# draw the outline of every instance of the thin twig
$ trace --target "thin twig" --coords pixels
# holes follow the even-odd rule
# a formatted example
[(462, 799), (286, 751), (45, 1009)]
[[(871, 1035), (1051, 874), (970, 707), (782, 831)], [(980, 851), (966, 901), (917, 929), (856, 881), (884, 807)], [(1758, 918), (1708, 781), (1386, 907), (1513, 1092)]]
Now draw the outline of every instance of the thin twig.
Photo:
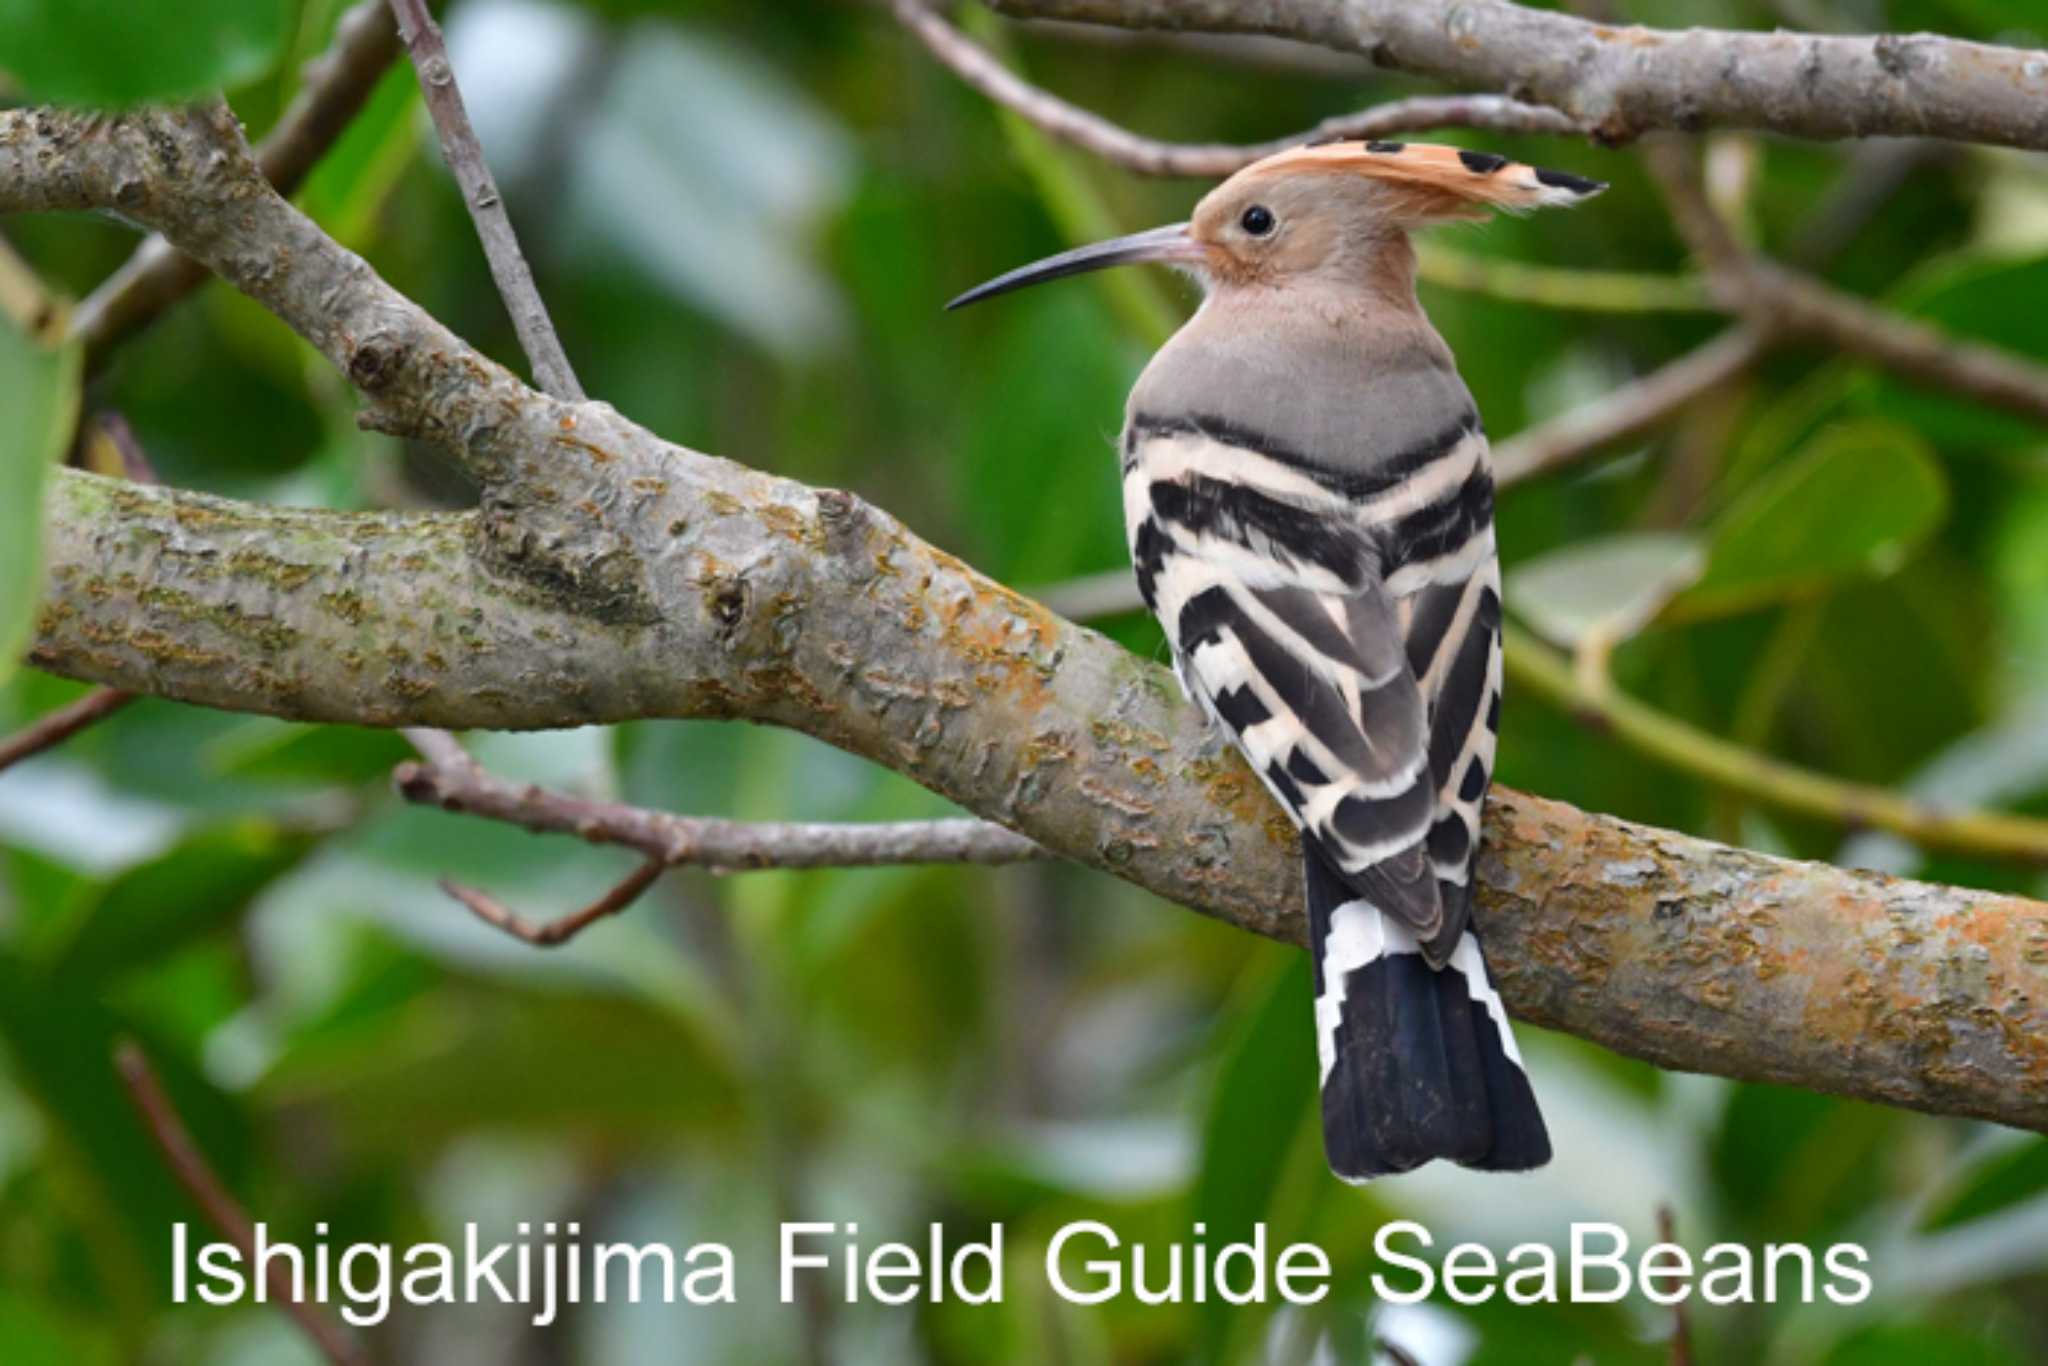
[(1841, 175), (1820, 197), (1780, 253), (1787, 264), (1817, 272), (1845, 249), (1915, 172), (1953, 157), (1949, 145), (1933, 139), (1875, 139), (1855, 146)]
[(1775, 808), (1856, 829), (1882, 829), (1924, 849), (2048, 866), (2048, 821), (1998, 812), (1940, 808), (1886, 789), (1841, 780), (1794, 765), (1701, 730), (1624, 693), (1602, 674), (1589, 684), (1567, 659), (1511, 624), (1504, 631), (1506, 670), (1513, 684), (1609, 734), (1637, 752), (1725, 790)]
[(1084, 575), (1030, 590), (1031, 596), (1058, 615), (1079, 622), (1088, 622), (1141, 610), (1145, 606), (1131, 568), (1127, 567)]
[(1672, 362), (1605, 395), (1507, 439), (1494, 450), (1496, 483), (1503, 487), (1545, 474), (1647, 432), (1687, 405), (1723, 385), (1756, 363), (1768, 348), (1769, 331), (1756, 323), (1745, 321)]
[(632, 848), (669, 866), (699, 866), (718, 871), (946, 863), (1002, 864), (1050, 857), (1039, 845), (992, 822), (965, 818), (869, 823), (756, 822), (690, 817), (579, 797), (498, 777), (475, 762), (442, 732), (410, 728), (401, 733), (421, 751), (423, 762), (404, 763), (394, 772), (394, 785), (409, 800), (514, 824), (536, 832), (572, 834), (592, 843)]
[(1950, 390), (2042, 423), (2048, 423), (2048, 368), (2011, 351), (1951, 336), (1939, 328), (1902, 316), (1747, 250), (1712, 206), (1698, 183), (1696, 161), (1684, 140), (1661, 137), (1645, 141), (1643, 155), (1681, 233), (1706, 268), (1724, 307), (1780, 335), (1802, 335), (1873, 361), (1908, 380)]
[[(413, 63), (448, 166), (461, 189), (492, 274), (532, 368), (536, 386), (553, 397), (580, 403), (585, 397), (538, 290), (465, 107), (441, 33), (424, 0), (388, 0), (401, 39)], [(444, 880), (442, 887), (481, 918), (533, 943), (550, 945), (564, 942), (591, 922), (625, 908), (661, 873), (663, 864), (652, 855), (645, 866), (585, 910), (536, 927), (483, 894)], [(481, 772), (446, 732), (409, 731), (417, 749), (450, 771)], [(394, 775), (402, 791), (409, 790), (404, 768)]]
[[(79, 440), (81, 450), (75, 459), (81, 467), (124, 478), (132, 482), (155, 485), (162, 481), (131, 425), (120, 412), (109, 409), (94, 413), (83, 426)], [(96, 459), (96, 449), (103, 444), (112, 459)]]
[(1670, 275), (1537, 264), (1458, 251), (1433, 238), (1421, 238), (1415, 242), (1420, 280), (1435, 285), (1483, 294), (1498, 300), (1552, 308), (1613, 313), (1658, 312), (1714, 312), (1718, 307), (1703, 278), (1695, 274)]
[[(340, 17), (329, 49), (304, 69), (300, 92), (255, 150), (258, 166), (282, 195), (291, 195), (361, 110), (398, 51), (397, 35), (381, 0), (361, 0)], [(72, 318), (73, 333), (86, 343), (88, 369), (97, 369), (117, 345), (208, 278), (207, 270), (154, 234), (76, 308)]]
[[(256, 1269), (255, 1228), (250, 1216), (214, 1173), (175, 1110), (141, 1047), (125, 1038), (116, 1044), (114, 1061), (125, 1090), (178, 1182), (199, 1206), (212, 1224), (238, 1248), (246, 1266)], [(312, 1305), (295, 1298), (292, 1274), (282, 1260), (272, 1259), (265, 1270), (270, 1298), (288, 1314), (325, 1359), (336, 1366), (360, 1366), (365, 1359), (341, 1329)]]
[(920, 0), (889, 0), (895, 16), (940, 61), (974, 89), (1052, 135), (1091, 152), (1112, 163), (1146, 175), (1220, 179), (1265, 156), (1308, 141), (1343, 138), (1380, 138), (1431, 128), (1481, 128), (1503, 132), (1569, 135), (1584, 132), (1576, 121), (1556, 110), (1490, 94), (1416, 97), (1329, 119), (1304, 132), (1268, 142), (1247, 145), (1174, 143), (1143, 137), (1023, 80)]
[(439, 883), (442, 890), (485, 922), (536, 947), (556, 947), (569, 941), (592, 923), (628, 908), (668, 867), (661, 858), (648, 858), (634, 871), (589, 906), (547, 922), (536, 923), (526, 919), (483, 892), (444, 878)]
[(1395, 1366), (1419, 1366), (1416, 1358), (1403, 1348), (1384, 1336), (1375, 1336), (1375, 1347), (1378, 1353), (1386, 1357)]
[(572, 834), (595, 844), (629, 847), (645, 856), (642, 867), (588, 907), (546, 923), (531, 922), (481, 892), (444, 880), (441, 887), (483, 920), (534, 944), (549, 946), (564, 942), (589, 924), (625, 908), (668, 867), (699, 866), (721, 872), (747, 869), (869, 866), (945, 862), (1000, 864), (1050, 857), (1037, 844), (988, 821), (957, 819), (861, 824), (738, 821), (687, 817), (616, 803), (596, 801), (497, 777), (478, 763), (445, 731), (410, 727), (401, 733), (420, 753), (422, 761), (403, 764), (394, 772), (394, 786), (408, 800), (517, 825), (538, 833)]
[(538, 387), (555, 398), (579, 402), (585, 397), (539, 293), (468, 115), (446, 51), (444, 39), (424, 0), (388, 0), (402, 40), (417, 71), (424, 98), (434, 122), (446, 164), (456, 180), (485, 251), (496, 286), (507, 307)]
[(1768, 310), (1778, 326), (1870, 360), (1907, 380), (1953, 392), (2048, 425), (2048, 367), (2002, 348), (1958, 338), (1932, 325), (1898, 315), (1877, 305), (1770, 262), (1753, 263), (1759, 310)]
[[(1668, 1366), (1692, 1366), (1695, 1360), (1692, 1348), (1689, 1314), (1685, 1295), (1677, 1295), (1671, 1301), (1672, 1334), (1669, 1341)], [(1678, 1246), (1675, 1216), (1669, 1204), (1658, 1207), (1657, 1216), (1660, 1242)]]
[(65, 706), (45, 715), (0, 743), (0, 772), (36, 754), (53, 747), (137, 699), (137, 694), (114, 688), (101, 688)]

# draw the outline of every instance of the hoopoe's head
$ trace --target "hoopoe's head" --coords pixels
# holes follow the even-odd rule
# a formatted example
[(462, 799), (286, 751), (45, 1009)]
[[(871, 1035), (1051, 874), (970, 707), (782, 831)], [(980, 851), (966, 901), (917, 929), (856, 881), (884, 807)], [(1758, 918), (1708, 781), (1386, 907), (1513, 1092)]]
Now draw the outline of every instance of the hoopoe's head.
[(1484, 218), (1491, 207), (1513, 211), (1577, 203), (1606, 189), (1605, 183), (1516, 162), (1497, 155), (1423, 143), (1338, 141), (1290, 149), (1246, 166), (1203, 198), (1188, 221), (1075, 249), (1000, 276), (950, 302), (950, 309), (1039, 282), (1120, 264), (1155, 261), (1188, 270), (1212, 290), (1304, 283), (1356, 283), (1390, 266), (1389, 244), (1403, 242), (1407, 231), (1434, 222)]

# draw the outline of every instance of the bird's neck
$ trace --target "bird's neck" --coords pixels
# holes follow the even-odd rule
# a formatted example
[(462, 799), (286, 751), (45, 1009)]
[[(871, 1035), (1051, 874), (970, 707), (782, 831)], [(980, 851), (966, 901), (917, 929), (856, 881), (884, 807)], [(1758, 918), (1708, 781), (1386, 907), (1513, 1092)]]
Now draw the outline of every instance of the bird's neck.
[(1345, 251), (1317, 270), (1278, 278), (1219, 283), (1189, 326), (1192, 331), (1241, 337), (1287, 336), (1304, 341), (1317, 337), (1336, 345), (1372, 351), (1409, 344), (1434, 342), (1435, 336), (1416, 295), (1416, 256), (1405, 234), (1397, 233)]

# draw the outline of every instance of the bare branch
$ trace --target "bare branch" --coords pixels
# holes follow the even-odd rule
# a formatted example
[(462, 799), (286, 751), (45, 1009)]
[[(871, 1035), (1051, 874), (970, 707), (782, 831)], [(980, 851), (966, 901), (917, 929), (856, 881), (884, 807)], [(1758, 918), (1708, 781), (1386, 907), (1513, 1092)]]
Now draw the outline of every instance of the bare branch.
[[(358, 114), (398, 51), (397, 33), (380, 0), (360, 0), (339, 19), (331, 48), (304, 70), (301, 91), (254, 153), (258, 165), (280, 194), (290, 196)], [(208, 278), (206, 269), (154, 234), (74, 310), (72, 330), (86, 344), (89, 369), (98, 367), (114, 347)]]
[[(115, 116), (80, 110), (30, 109), (0, 111), (0, 213), (103, 209), (151, 228), (286, 321), (371, 399), (376, 424), (440, 444), (486, 483), (502, 472), (485, 442), (465, 436), (531, 391), (388, 286), (364, 261), (335, 242), (278, 194), (255, 162), (232, 114), (217, 100), (185, 109), (141, 111)], [(480, 399), (481, 407), (448, 408), (450, 396)], [(560, 429), (550, 411), (527, 407), (535, 420)]]
[[(1675, 1296), (1670, 1299), (1672, 1328), (1667, 1357), (1668, 1366), (1694, 1366), (1695, 1358), (1692, 1347), (1689, 1313), (1683, 1296)], [(1669, 1205), (1660, 1205), (1657, 1211), (1657, 1221), (1660, 1241), (1667, 1244), (1678, 1245), (1675, 1215)]]
[[(0, 741), (0, 772), (32, 756), (57, 745), (137, 700), (137, 693), (115, 688), (100, 688), (36, 720), (12, 736)], [(77, 445), (90, 451), (100, 442), (105, 442), (105, 464), (117, 468), (121, 477), (140, 483), (157, 484), (156, 472), (125, 419), (118, 412), (108, 411), (94, 414), (81, 426)]]
[(441, 32), (424, 0), (388, 0), (401, 36), (415, 68), (439, 137), (444, 159), (460, 188), (483, 245), (497, 289), (506, 304), (539, 388), (555, 397), (578, 403), (586, 397), (566, 356), (519, 245), (501, 197), (466, 112)]
[(628, 908), (667, 868), (659, 858), (649, 858), (589, 906), (551, 921), (536, 923), (528, 920), (482, 892), (447, 879), (440, 880), (442, 890), (488, 924), (537, 947), (558, 947), (597, 921)]
[[(174, 1176), (219, 1231), (240, 1250), (245, 1266), (256, 1266), (255, 1230), (250, 1215), (218, 1179), (180, 1118), (141, 1048), (132, 1039), (118, 1042), (113, 1059), (124, 1088)], [(289, 1315), (316, 1349), (333, 1366), (363, 1366), (365, 1359), (341, 1329), (310, 1303), (296, 1299), (292, 1273), (283, 1261), (273, 1259), (266, 1268), (269, 1299)]]
[(135, 693), (112, 688), (102, 688), (43, 716), (12, 736), (0, 741), (0, 771), (60, 743), (137, 699)]
[(688, 817), (621, 804), (586, 799), (500, 778), (479, 765), (444, 733), (411, 729), (405, 735), (421, 751), (425, 762), (403, 764), (394, 775), (394, 786), (409, 800), (506, 822), (537, 832), (572, 834), (593, 843), (631, 847), (665, 867), (692, 865), (722, 871), (953, 862), (999, 864), (1050, 857), (1038, 844), (989, 821), (954, 819), (858, 824), (742, 821)]
[(1678, 359), (1607, 394), (1504, 441), (1494, 452), (1497, 482), (1503, 487), (1548, 473), (1648, 432), (1688, 405), (1725, 384), (1755, 364), (1768, 348), (1769, 330), (1752, 322), (1733, 327)]
[(1275, 35), (1369, 56), (1377, 63), (1473, 88), (1509, 91), (1518, 98), (1558, 109), (1608, 143), (1621, 143), (1654, 129), (1754, 128), (1818, 140), (1895, 134), (2048, 149), (2048, 65), (2039, 52), (1928, 35), (1820, 36), (1787, 32), (1673, 31), (1605, 24), (1494, 0), (1104, 0), (988, 0), (992, 7), (1012, 16), (1074, 20), (1132, 28)]
[(1172, 143), (1143, 137), (1019, 78), (921, 0), (889, 0), (896, 17), (939, 60), (970, 86), (1052, 135), (1139, 174), (1220, 179), (1265, 156), (1308, 141), (1342, 138), (1381, 138), (1433, 128), (1481, 128), (1503, 132), (1570, 135), (1585, 131), (1575, 120), (1555, 110), (1495, 95), (1424, 96), (1401, 100), (1357, 113), (1329, 119), (1304, 132), (1268, 142), (1246, 145)]
[(1755, 254), (1740, 244), (1701, 191), (1689, 146), (1677, 139), (1657, 138), (1645, 143), (1644, 156), (1681, 232), (1706, 267), (1725, 305), (1776, 335), (1816, 338), (1837, 350), (1869, 359), (1909, 380), (1961, 394), (2048, 425), (2048, 368), (2021, 355), (1949, 335), (1937, 328), (1897, 314)]
[(1758, 314), (1766, 312), (1789, 334), (1804, 335), (1851, 355), (1863, 356), (1895, 374), (1925, 386), (1948, 390), (2048, 425), (2048, 368), (2016, 353), (1955, 336), (1936, 327), (1897, 314), (1773, 263), (1755, 260), (1751, 265)]

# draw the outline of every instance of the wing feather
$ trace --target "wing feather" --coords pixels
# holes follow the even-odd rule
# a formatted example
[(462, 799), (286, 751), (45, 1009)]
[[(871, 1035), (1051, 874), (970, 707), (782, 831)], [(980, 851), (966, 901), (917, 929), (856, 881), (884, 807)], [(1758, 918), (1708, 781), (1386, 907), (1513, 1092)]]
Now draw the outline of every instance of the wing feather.
[[(1200, 433), (1136, 437), (1126, 487), (1131, 539), (1156, 612), (1168, 630), (1183, 686), (1233, 738), (1262, 781), (1336, 870), (1361, 893), (1432, 941), (1443, 926), (1443, 909), (1427, 842), (1438, 815), (1438, 784), (1430, 764), (1428, 717), (1391, 599), (1376, 574), (1371, 540), (1343, 517), (1343, 504), (1301, 497), (1299, 475), (1250, 451), (1205, 449), (1193, 460), (1184, 443), (1213, 441)], [(1147, 450), (1153, 442), (1180, 442), (1171, 453)], [(1179, 478), (1152, 477), (1170, 467)]]

